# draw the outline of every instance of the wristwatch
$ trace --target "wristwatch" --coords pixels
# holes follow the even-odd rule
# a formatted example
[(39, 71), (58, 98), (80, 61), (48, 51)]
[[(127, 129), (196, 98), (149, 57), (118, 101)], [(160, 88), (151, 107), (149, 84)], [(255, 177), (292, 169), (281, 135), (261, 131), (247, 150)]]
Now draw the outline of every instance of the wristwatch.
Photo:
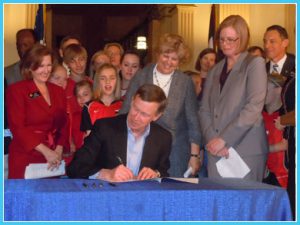
[(199, 159), (200, 159), (200, 154), (190, 154), (190, 157), (195, 157)]

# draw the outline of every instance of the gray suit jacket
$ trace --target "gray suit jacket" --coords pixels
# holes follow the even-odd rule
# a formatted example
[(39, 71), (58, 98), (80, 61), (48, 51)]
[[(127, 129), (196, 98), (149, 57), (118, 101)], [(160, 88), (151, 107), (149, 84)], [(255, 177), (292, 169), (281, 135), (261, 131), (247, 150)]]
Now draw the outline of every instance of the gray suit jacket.
[(4, 68), (4, 75), (7, 81), (7, 85), (9, 85), (13, 83), (15, 83), (19, 81), (23, 80), (20, 70), (19, 65), (20, 67), (20, 61), (17, 62), (11, 65)]
[[(195, 143), (200, 145), (201, 138), (199, 121), (197, 113), (197, 101), (194, 86), (191, 78), (176, 69), (173, 75), (168, 96), (168, 103), (165, 111), (159, 119), (157, 123), (172, 133), (173, 140), (170, 158), (171, 165), (169, 173), (172, 176), (182, 177), (184, 172), (187, 168), (190, 155), (190, 143)], [(120, 114), (128, 112), (132, 96), (142, 84), (148, 83), (153, 84), (153, 72), (155, 65), (152, 64), (139, 71), (132, 80), (129, 88), (126, 93), (126, 97), (121, 110), (120, 109)]]
[(226, 142), (227, 146), (235, 148), (242, 158), (246, 156), (250, 156), (266, 154), (268, 151), (267, 139), (261, 112), (263, 108), (267, 89), (267, 77), (264, 60), (260, 57), (254, 57), (245, 52), (240, 54), (240, 56), (229, 75), (221, 92), (219, 79), (226, 59), (219, 62), (209, 73), (205, 84), (203, 96), (199, 112), (202, 135), (204, 136), (205, 144), (214, 137), (220, 137)]

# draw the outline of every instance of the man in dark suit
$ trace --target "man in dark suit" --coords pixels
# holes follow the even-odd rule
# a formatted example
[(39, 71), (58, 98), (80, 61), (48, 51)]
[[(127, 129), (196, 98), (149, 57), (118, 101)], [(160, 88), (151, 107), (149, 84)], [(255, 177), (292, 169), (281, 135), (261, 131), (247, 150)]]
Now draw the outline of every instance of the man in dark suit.
[(288, 171), (288, 185), (287, 190), (289, 195), (292, 211), (295, 219), (295, 137), (294, 126), (287, 124), (283, 124), (282, 117), (290, 113), (294, 112), (295, 108), (295, 56), (286, 52), (289, 43), (288, 34), (285, 28), (278, 25), (274, 25), (269, 27), (268, 27), (264, 35), (264, 47), (266, 55), (271, 61), (266, 64), (267, 72), (271, 74), (271, 73), (275, 72), (281, 75), (285, 81), (282, 85), (282, 90), (281, 97), (283, 101), (282, 106), (280, 110), (280, 117), (276, 118), (275, 125), (278, 129), (284, 130), (283, 137), (288, 140), (288, 150), (286, 155)]
[[(21, 59), (22, 59), (26, 51), (30, 49), (37, 41), (37, 39), (33, 29), (22, 29), (17, 32), (16, 37), (16, 45), (18, 54), (20, 58)], [(20, 67), (20, 61), (19, 61), (15, 63), (4, 68), (4, 75), (7, 81), (7, 85), (9, 85), (18, 81), (23, 80), (23, 77), (21, 76)]]
[[(289, 76), (291, 72), (295, 72), (295, 56), (286, 52), (289, 42), (287, 31), (282, 27), (278, 25), (275, 25), (268, 27), (264, 35), (264, 48), (267, 58), (271, 60), (266, 64), (267, 72), (271, 74), (272, 72), (276, 72), (284, 76)], [(274, 71), (274, 65), (278, 66), (275, 66), (277, 71)]]
[(170, 132), (153, 122), (157, 120), (162, 114), (166, 106), (167, 101), (163, 90), (157, 86), (152, 84), (145, 84), (138, 89), (132, 100), (129, 112), (126, 114), (111, 118), (97, 120), (90, 135), (86, 138), (83, 146), (76, 152), (73, 160), (67, 168), (67, 175), (72, 178), (85, 178), (89, 177), (111, 181), (125, 181), (133, 179), (141, 180), (163, 176), (168, 176), (167, 170), (170, 168), (169, 156), (171, 148), (172, 138)]

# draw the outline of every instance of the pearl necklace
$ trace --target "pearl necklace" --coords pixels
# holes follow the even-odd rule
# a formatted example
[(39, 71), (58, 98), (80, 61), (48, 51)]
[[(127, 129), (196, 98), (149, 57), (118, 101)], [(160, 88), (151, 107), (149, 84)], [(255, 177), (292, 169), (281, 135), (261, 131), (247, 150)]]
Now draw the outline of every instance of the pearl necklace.
[(157, 75), (155, 70), (154, 72), (154, 77), (156, 81), (158, 86), (163, 89), (167, 87), (170, 83), (172, 79), (173, 76), (171, 74), (169, 80), (162, 86), (164, 87), (161, 86), (158, 80)]

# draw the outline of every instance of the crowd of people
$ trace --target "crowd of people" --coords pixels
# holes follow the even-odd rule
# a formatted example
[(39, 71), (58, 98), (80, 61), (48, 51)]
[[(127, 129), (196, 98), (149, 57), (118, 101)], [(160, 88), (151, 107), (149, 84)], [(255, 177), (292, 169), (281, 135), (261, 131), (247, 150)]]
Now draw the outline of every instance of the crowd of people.
[[(95, 178), (113, 181), (124, 181), (132, 179), (145, 179), (163, 176), (181, 177), (189, 167), (193, 176), (221, 177), (216, 166), (221, 157), (228, 158), (233, 147), (251, 170), (243, 179), (269, 183), (287, 188), (294, 213), (295, 211), (295, 56), (286, 52), (289, 41), (287, 32), (282, 26), (274, 25), (267, 28), (262, 38), (263, 48), (256, 46), (249, 47), (250, 32), (247, 23), (241, 16), (231, 15), (223, 20), (219, 26), (216, 35), (216, 42), (223, 55), (223, 59), (218, 59), (215, 50), (208, 48), (201, 51), (196, 61), (195, 68), (183, 72), (178, 68), (189, 60), (191, 46), (187, 46), (184, 39), (176, 34), (163, 34), (156, 49), (156, 61), (142, 68), (141, 60), (137, 51), (123, 48), (119, 43), (108, 43), (90, 57), (78, 37), (68, 36), (62, 40), (56, 57), (48, 47), (38, 44), (33, 29), (21, 29), (16, 36), (16, 44), (20, 61), (5, 68), (5, 153), (9, 153), (8, 160), (8, 179), (24, 178), (25, 168), (32, 163), (48, 163), (50, 169), (57, 168), (64, 159), (67, 165), (66, 172), (70, 178)], [(86, 65), (89, 57), (91, 65)]]

